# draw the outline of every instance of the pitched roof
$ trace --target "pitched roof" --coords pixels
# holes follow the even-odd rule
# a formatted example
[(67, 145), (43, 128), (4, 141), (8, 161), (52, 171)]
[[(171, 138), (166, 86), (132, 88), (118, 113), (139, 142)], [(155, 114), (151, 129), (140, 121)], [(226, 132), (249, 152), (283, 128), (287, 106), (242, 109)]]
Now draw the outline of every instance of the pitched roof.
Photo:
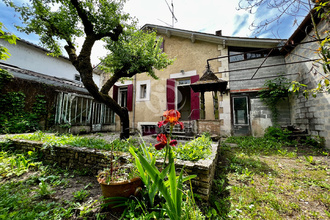
[(140, 29), (145, 30), (153, 30), (160, 34), (164, 34), (168, 37), (175, 36), (184, 38), (189, 39), (194, 43), (196, 41), (202, 41), (206, 42), (219, 44), (227, 46), (246, 47), (266, 48), (270, 48), (275, 47), (286, 40), (282, 39), (260, 38), (233, 37), (227, 36), (218, 35), (192, 31), (174, 28), (150, 24), (146, 24)]

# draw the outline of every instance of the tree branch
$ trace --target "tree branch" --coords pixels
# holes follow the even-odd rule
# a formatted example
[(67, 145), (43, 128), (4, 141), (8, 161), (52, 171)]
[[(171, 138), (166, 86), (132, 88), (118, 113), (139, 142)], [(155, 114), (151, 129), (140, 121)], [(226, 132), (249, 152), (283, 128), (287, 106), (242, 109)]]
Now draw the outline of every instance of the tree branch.
[(93, 25), (88, 18), (87, 12), (83, 10), (80, 4), (77, 0), (70, 0), (73, 6), (75, 7), (79, 17), (81, 18), (84, 28), (86, 35), (93, 34), (94, 32), (94, 27)]
[(110, 90), (114, 85), (121, 77), (115, 74), (110, 78), (110, 79), (106, 81), (106, 82), (103, 86), (100, 92), (104, 94), (108, 94)]
[(113, 32), (101, 33), (95, 35), (96, 39), (99, 40), (105, 37), (110, 37), (112, 41), (118, 41), (120, 33), (121, 35), (123, 31), (123, 26), (120, 24), (118, 24), (113, 30)]

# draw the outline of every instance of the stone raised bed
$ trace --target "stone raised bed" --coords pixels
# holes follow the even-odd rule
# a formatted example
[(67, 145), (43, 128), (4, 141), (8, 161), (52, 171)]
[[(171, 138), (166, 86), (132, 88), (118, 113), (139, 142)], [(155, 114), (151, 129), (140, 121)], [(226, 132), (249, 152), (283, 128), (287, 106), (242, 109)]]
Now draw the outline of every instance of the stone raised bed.
[[(35, 151), (41, 154), (44, 162), (52, 164), (56, 163), (59, 166), (63, 168), (78, 169), (78, 170), (87, 169), (96, 175), (101, 170), (110, 166), (110, 160), (109, 162), (110, 155), (109, 151), (88, 148), (67, 146), (68, 145), (60, 146), (50, 146), (44, 147), (43, 142), (24, 140), (15, 140), (11, 140), (11, 147), (22, 150), (26, 152), (31, 151)], [(215, 171), (216, 163), (218, 156), (218, 143), (212, 143), (212, 153), (208, 159), (200, 160), (196, 162), (176, 160), (176, 168), (181, 169), (183, 166), (186, 174), (190, 175), (194, 174), (198, 176), (192, 180), (192, 185), (194, 193), (199, 194), (203, 200), (208, 200), (210, 195), (213, 180)], [(126, 163), (130, 157), (130, 154), (122, 152), (115, 152), (114, 154), (119, 157), (119, 158), (122, 163)], [(163, 162), (160, 160), (156, 162), (160, 165)]]

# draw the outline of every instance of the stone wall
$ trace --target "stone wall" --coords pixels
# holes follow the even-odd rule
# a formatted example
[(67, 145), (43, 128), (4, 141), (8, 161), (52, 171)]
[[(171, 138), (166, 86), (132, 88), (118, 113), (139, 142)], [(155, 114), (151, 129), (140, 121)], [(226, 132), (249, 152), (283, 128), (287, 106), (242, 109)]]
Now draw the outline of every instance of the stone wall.
[(220, 132), (220, 128), (222, 124), (223, 126), (223, 120), (196, 120), (197, 124), (197, 128), (198, 134), (202, 134), (203, 132), (207, 132), (213, 135), (221, 135)]
[[(257, 69), (260, 65), (264, 66), (282, 64), (286, 63), (283, 56), (275, 56), (271, 57), (268, 57), (265, 62), (265, 58), (247, 60), (243, 61), (230, 63), (229, 66), (230, 72), (229, 76), (230, 82), (229, 80), (230, 85), (229, 85), (231, 92), (244, 92), (245, 90), (249, 90), (254, 91), (255, 89), (259, 89), (264, 87), (265, 80), (270, 80), (277, 77), (279, 73), (280, 74), (286, 73), (286, 69), (285, 65), (263, 68)], [(256, 67), (253, 69), (248, 69), (248, 68)], [(242, 71), (234, 71), (239, 69)], [(264, 78), (266, 77), (274, 77), (272, 78)], [(251, 79), (254, 74), (253, 80)]]
[[(312, 136), (319, 136), (324, 138), (326, 147), (330, 149), (330, 94), (326, 93), (321, 93), (317, 94), (316, 98), (310, 97), (307, 100), (301, 92), (297, 95), (293, 95), (290, 100), (291, 106), (291, 117), (293, 125), (294, 125), (302, 129), (307, 129)], [(293, 65), (287, 65), (288, 73), (293, 74), (297, 74), (291, 79), (307, 85), (308, 89), (316, 88), (318, 82), (323, 78), (324, 72), (320, 63), (314, 62), (306, 62)], [(317, 42), (307, 43), (298, 45), (287, 55), (286, 60), (287, 63), (305, 60), (307, 59), (303, 57), (307, 57), (310, 59), (319, 59), (318, 54), (314, 52), (319, 46)], [(325, 22), (321, 22), (318, 28), (319, 33), (323, 33), (327, 30), (329, 30), (329, 24)], [(314, 40), (312, 31), (302, 42)]]
[[(251, 123), (252, 135), (255, 136), (259, 137), (264, 135), (265, 131), (268, 127), (273, 126), (272, 116), (272, 112), (271, 111), (263, 102), (259, 97), (255, 96), (251, 96), (250, 99), (251, 106), (250, 117)], [(278, 116), (277, 123), (280, 125), (291, 125), (290, 118), (290, 105), (288, 101), (288, 98), (282, 98), (284, 99), (280, 100), (277, 106), (278, 112)]]
[[(26, 152), (29, 151), (35, 151), (42, 154), (42, 160), (47, 163), (56, 164), (63, 168), (76, 169), (80, 170), (87, 169), (96, 175), (99, 171), (109, 167), (110, 162), (109, 161), (110, 155), (109, 151), (81, 147), (63, 146), (50, 146), (44, 147), (42, 142), (23, 140), (12, 140), (12, 146), (16, 149), (20, 149)], [(196, 175), (198, 176), (191, 181), (194, 193), (199, 194), (202, 199), (208, 200), (210, 195), (213, 180), (218, 156), (218, 149), (219, 145), (216, 143), (212, 143), (212, 153), (209, 158), (195, 162), (176, 160), (176, 166), (178, 172), (183, 166), (185, 170), (184, 174), (191, 175)], [(118, 156), (121, 163), (127, 163), (130, 156), (130, 154), (121, 152), (115, 152), (115, 155)], [(157, 165), (161, 165), (163, 161), (157, 161)]]

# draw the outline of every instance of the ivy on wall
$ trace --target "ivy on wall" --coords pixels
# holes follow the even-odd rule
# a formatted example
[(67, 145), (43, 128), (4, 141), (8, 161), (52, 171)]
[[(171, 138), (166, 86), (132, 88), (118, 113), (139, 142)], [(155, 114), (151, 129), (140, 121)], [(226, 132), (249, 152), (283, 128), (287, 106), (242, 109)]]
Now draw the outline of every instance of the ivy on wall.
[(271, 80), (267, 80), (264, 85), (265, 88), (259, 91), (259, 96), (265, 105), (271, 110), (273, 123), (276, 125), (278, 121), (279, 112), (277, 106), (278, 104), (283, 98), (288, 97), (289, 93), (288, 89), (289, 89), (291, 83), (290, 83), (289, 79), (285, 78), (283, 75), (279, 75), (279, 76)]
[[(7, 70), (1, 70), (0, 73), (0, 121), (0, 133), (22, 133), (34, 131), (42, 129), (48, 129), (51, 125), (51, 108), (48, 101), (46, 95), (38, 94), (35, 92), (43, 93), (42, 90), (38, 89), (35, 83), (15, 79)], [(51, 94), (52, 88), (48, 88), (47, 91)], [(18, 87), (21, 91), (17, 91)], [(53, 99), (52, 95), (49, 99)], [(44, 87), (44, 84), (39, 86)]]

